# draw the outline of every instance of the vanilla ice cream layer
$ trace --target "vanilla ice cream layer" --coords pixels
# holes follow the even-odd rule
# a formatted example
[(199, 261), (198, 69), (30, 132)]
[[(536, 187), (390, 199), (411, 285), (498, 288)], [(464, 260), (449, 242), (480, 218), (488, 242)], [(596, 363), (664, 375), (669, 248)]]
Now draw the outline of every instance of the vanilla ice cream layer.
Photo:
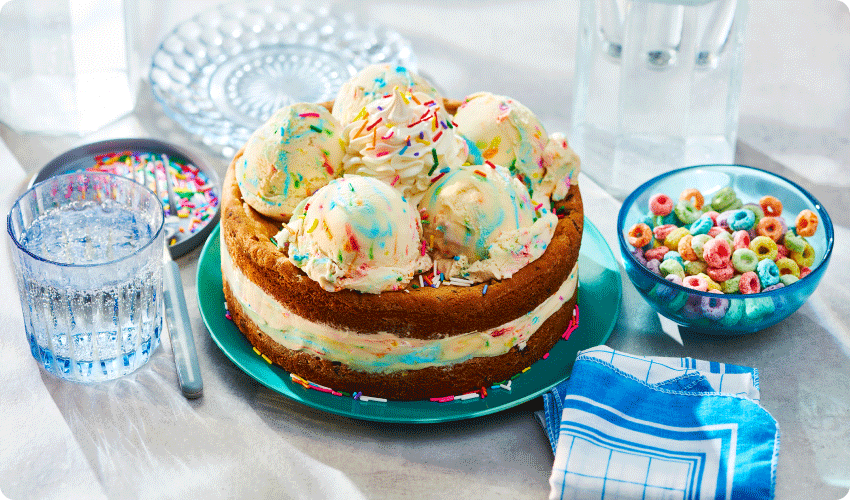
[(546, 299), (532, 311), (501, 326), (483, 331), (475, 331), (436, 340), (424, 340), (403, 338), (386, 332), (363, 334), (311, 321), (293, 313), (251, 281), (234, 266), (222, 235), (221, 267), (223, 275), (240, 306), (259, 329), (276, 342), (289, 349), (312, 354), (324, 359), (341, 362), (355, 370), (373, 373), (391, 373), (404, 370), (425, 368), (431, 366), (449, 366), (477, 357), (490, 357), (505, 354), (514, 346), (524, 348), (529, 339), (545, 321), (574, 296), (578, 282), (577, 265), (571, 271), (568, 278), (554, 294)]

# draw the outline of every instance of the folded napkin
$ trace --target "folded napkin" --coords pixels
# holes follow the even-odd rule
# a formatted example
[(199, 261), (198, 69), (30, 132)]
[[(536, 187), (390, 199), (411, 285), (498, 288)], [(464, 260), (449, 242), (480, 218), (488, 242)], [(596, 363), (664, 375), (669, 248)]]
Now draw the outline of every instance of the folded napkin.
[(570, 378), (544, 395), (545, 427), (555, 453), (550, 495), (554, 499), (770, 499), (774, 497), (776, 468), (779, 446), (779, 428), (774, 418), (759, 405), (758, 372), (752, 368), (685, 358), (646, 357), (619, 352), (605, 346), (599, 346), (579, 353)]

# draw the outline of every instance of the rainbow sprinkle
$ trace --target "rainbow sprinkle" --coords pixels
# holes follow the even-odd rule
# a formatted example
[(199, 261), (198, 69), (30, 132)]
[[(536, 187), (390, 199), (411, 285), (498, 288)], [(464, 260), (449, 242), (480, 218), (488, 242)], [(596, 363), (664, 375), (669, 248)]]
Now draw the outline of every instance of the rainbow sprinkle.
[[(201, 227), (205, 221), (216, 214), (219, 202), (214, 186), (204, 172), (190, 163), (158, 153), (123, 151), (99, 154), (94, 157), (95, 164), (85, 170), (109, 173), (132, 179), (146, 186), (160, 198), (167, 216), (176, 216), (184, 221), (180, 228), (180, 233), (193, 233)], [(171, 206), (168, 193), (166, 175), (171, 181), (177, 206)], [(176, 242), (173, 238), (169, 243)]]

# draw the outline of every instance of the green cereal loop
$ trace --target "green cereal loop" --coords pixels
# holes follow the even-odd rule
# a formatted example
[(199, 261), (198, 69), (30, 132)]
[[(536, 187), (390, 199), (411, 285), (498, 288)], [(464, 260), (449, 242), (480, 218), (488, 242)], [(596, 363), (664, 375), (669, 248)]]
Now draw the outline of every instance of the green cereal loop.
[(684, 266), (687, 275), (697, 275), (702, 273), (704, 274), (707, 269), (707, 264), (702, 261), (687, 261)]
[(783, 274), (785, 275), (780, 275), (780, 282), (784, 284), (786, 286), (788, 286), (798, 281), (800, 279), (792, 274)]
[(776, 243), (771, 238), (764, 236), (758, 236), (752, 240), (750, 244), (749, 249), (756, 253), (759, 260), (769, 259), (771, 260), (775, 260), (778, 254), (778, 248)]
[(724, 211), (729, 210), (737, 210), (742, 208), (743, 207), (743, 203), (740, 199), (736, 198), (725, 208), (724, 207)]
[(807, 242), (804, 237), (796, 235), (795, 231), (789, 230), (784, 236), (783, 242), (790, 252), (797, 252), (801, 253), (804, 252)]
[(744, 301), (736, 298), (734, 299), (729, 299), (729, 307), (724, 317), (719, 320), (719, 323), (724, 326), (730, 327), (738, 323), (742, 318), (745, 306)]
[(690, 200), (678, 200), (674, 208), (674, 212), (679, 221), (686, 225), (690, 226), (692, 224), (704, 213), (702, 210), (696, 208)]
[(676, 275), (683, 279), (685, 276), (685, 272), (683, 267), (677, 260), (673, 259), (667, 259), (662, 261), (659, 267), (662, 277), (666, 277), (667, 275), (672, 274)]
[(800, 275), (800, 269), (797, 263), (792, 259), (787, 257), (776, 259), (776, 265), (778, 269), (780, 276), (787, 275), (792, 275), (799, 279)]
[(704, 261), (703, 253), (705, 244), (713, 238), (706, 234), (694, 236), (691, 241), (691, 246), (700, 261)]
[(750, 271), (754, 271), (757, 267), (759, 259), (756, 253), (752, 250), (748, 248), (739, 248), (734, 251), (731, 259), (733, 267), (737, 272), (742, 273)]
[(686, 303), (688, 298), (688, 294), (684, 292), (679, 292), (679, 294), (672, 300), (665, 304), (666, 308), (673, 312), (680, 310)]
[(740, 275), (736, 275), (722, 283), (722, 289), (725, 294), (732, 294), (739, 293)]
[(680, 227), (672, 230), (665, 238), (663, 243), (667, 248), (674, 249), (678, 249), (678, 244), (682, 237), (688, 234), (690, 234), (687, 228)]
[(727, 186), (719, 190), (712, 196), (710, 204), (713, 209), (718, 212), (722, 212), (730, 208), (728, 208), (737, 198), (735, 191), (730, 187)]
[(744, 299), (744, 314), (747, 319), (754, 322), (774, 312), (775, 308), (773, 300), (768, 297), (753, 297)]

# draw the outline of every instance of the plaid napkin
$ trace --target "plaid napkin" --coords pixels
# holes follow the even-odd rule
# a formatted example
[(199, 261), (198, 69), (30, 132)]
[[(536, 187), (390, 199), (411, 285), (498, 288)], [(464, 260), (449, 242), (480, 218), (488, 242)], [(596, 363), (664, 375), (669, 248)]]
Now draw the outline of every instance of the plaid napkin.
[(544, 396), (545, 426), (555, 454), (549, 499), (770, 499), (774, 498), (776, 465), (779, 447), (779, 428), (773, 417), (759, 405), (758, 372), (752, 368), (684, 358), (643, 357), (616, 351), (603, 345), (579, 353), (570, 378)]

